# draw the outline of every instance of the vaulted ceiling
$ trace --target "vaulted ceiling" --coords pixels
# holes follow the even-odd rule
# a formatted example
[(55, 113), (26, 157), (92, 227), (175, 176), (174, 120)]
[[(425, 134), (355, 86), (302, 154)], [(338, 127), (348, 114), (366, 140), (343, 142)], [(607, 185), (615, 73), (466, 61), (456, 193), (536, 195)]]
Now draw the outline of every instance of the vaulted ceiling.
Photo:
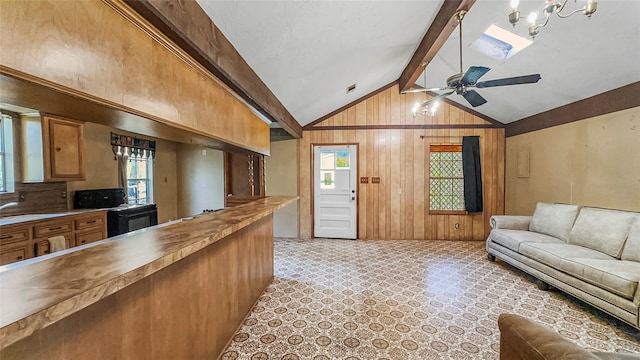
[[(196, 0), (257, 75), (300, 124), (305, 125), (385, 85), (398, 80), (444, 2), (442, 1), (229, 1)], [(479, 89), (480, 94), (489, 102), (473, 110), (506, 124), (632, 83), (640, 81), (640, 28), (637, 24), (640, 11), (640, 1), (601, 1), (591, 20), (578, 13), (567, 19), (551, 18), (547, 27), (543, 28), (532, 45), (504, 62), (482, 55), (467, 46), (476, 39), (493, 23), (527, 38), (527, 23), (523, 18), (514, 30), (506, 17), (510, 10), (508, 1), (476, 0), (463, 22), (463, 70), (472, 65), (488, 66), (492, 69), (482, 80), (536, 73), (543, 77), (538, 84)], [(456, 29), (426, 68), (426, 85), (422, 74), (416, 81), (420, 86), (435, 87), (444, 86), (446, 78), (458, 71), (458, 33)], [(539, 11), (544, 1), (522, 0), (520, 6), (521, 12)], [(584, 0), (570, 1), (566, 4), (569, 10), (582, 6)], [(454, 94), (450, 99), (470, 108), (462, 97)], [(345, 88), (356, 83), (356, 90), (348, 94)]]

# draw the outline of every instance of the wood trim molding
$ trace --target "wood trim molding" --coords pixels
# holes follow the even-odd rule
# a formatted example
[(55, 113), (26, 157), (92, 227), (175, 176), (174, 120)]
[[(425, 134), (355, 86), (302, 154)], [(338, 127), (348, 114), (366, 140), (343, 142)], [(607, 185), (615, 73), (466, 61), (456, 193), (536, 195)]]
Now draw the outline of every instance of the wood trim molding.
[(159, 0), (121, 0), (172, 41), (180, 48), (238, 95), (254, 108), (272, 121), (276, 121), (294, 137), (299, 139), (302, 135), (302, 128), (284, 106), (255, 73), (223, 34), (195, 1), (185, 1), (175, 2)]
[(397, 84), (397, 81), (394, 81), (384, 86), (351, 102), (317, 119), (306, 125), (301, 129), (306, 130), (313, 130), (316, 125), (329, 118), (341, 112), (346, 110), (351, 107), (372, 97), (388, 89)]
[(496, 128), (500, 128), (491, 124), (423, 124), (419, 125), (411, 124), (405, 125), (355, 125), (333, 126), (320, 126), (309, 128), (304, 131), (338, 130), (404, 130), (427, 129), (473, 129)]
[(424, 70), (427, 64), (433, 59), (457, 26), (457, 21), (454, 17), (454, 14), (461, 9), (469, 10), (476, 0), (445, 0), (415, 52), (399, 78), (400, 92), (405, 91), (412, 87), (417, 79)]
[(564, 124), (640, 106), (640, 82), (636, 82), (584, 99), (541, 113), (507, 124), (505, 128), (505, 136), (510, 137)]

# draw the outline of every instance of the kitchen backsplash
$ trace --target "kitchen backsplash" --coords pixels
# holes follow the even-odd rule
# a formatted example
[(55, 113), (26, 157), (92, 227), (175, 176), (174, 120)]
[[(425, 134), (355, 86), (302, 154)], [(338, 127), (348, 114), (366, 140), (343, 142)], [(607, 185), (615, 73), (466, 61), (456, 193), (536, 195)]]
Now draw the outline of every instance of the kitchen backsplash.
[(18, 205), (6, 208), (0, 211), (0, 217), (27, 214), (62, 212), (67, 211), (67, 186), (65, 182), (53, 182), (49, 183), (15, 183), (15, 192), (0, 194), (0, 205), (16, 201)]

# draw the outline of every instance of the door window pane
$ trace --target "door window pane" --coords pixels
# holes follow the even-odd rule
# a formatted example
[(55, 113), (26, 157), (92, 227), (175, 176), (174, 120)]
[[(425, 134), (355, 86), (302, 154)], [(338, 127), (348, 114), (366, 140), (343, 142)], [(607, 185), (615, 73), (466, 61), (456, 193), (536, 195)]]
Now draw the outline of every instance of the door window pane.
[(348, 151), (337, 151), (336, 154), (336, 168), (345, 169), (349, 169), (350, 167), (350, 152)]
[(323, 189), (334, 189), (335, 187), (335, 172), (333, 171), (320, 171), (320, 188)]
[(320, 168), (323, 169), (330, 170), (335, 169), (335, 152), (333, 151), (321, 151), (320, 154)]

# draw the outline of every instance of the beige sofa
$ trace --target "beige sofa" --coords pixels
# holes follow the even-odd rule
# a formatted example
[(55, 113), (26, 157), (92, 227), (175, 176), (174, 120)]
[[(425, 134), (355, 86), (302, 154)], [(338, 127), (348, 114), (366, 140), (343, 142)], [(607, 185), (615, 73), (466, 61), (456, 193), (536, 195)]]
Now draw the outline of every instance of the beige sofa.
[(543, 289), (550, 285), (600, 309), (640, 329), (640, 214), (636, 212), (612, 210), (561, 204), (538, 203), (533, 216), (492, 216), (491, 221), (492, 230), (486, 243), (489, 260), (494, 261), (496, 257), (522, 270), (538, 279), (538, 286)]

